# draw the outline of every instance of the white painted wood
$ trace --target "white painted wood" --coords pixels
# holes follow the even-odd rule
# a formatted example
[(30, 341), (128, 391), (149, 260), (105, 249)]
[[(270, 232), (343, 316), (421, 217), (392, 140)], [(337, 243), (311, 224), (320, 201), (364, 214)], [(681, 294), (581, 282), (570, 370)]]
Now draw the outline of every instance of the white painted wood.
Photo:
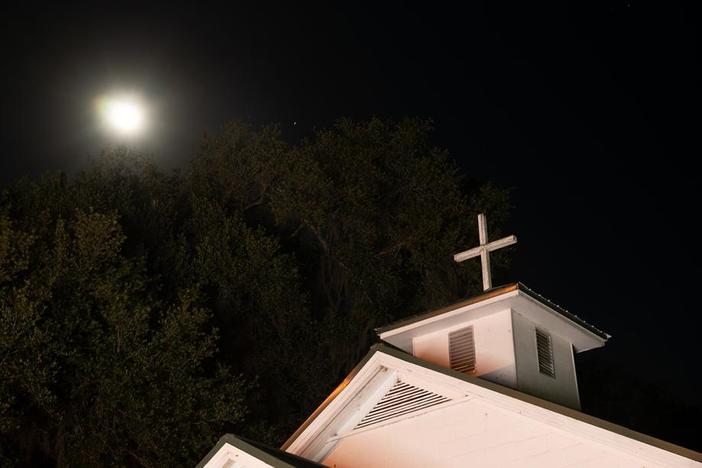
[[(376, 351), (350, 382), (324, 410), (285, 449), (332, 467), (445, 467), (488, 466), (564, 468), (570, 466), (665, 467), (701, 467), (698, 462), (630, 437), (515, 397), (508, 391), (497, 391), (497, 387), (488, 388), (477, 379), (460, 379), (419, 365), (383, 351)], [(358, 394), (353, 379), (365, 380), (381, 367), (395, 371), (402, 378), (435, 392), (459, 394), (454, 401), (382, 424), (329, 437), (319, 433), (315, 427), (323, 427), (338, 416), (337, 412)], [(325, 447), (323, 451), (299, 450), (312, 445)], [(310, 439), (321, 435), (325, 440), (310, 444)]]
[(397, 373), (394, 371), (389, 371), (384, 373), (381, 377), (376, 378), (374, 382), (369, 383), (364, 390), (365, 394), (361, 393), (354, 399), (353, 403), (348, 405), (349, 411), (353, 412), (354, 416), (350, 417), (335, 429), (336, 433), (346, 432), (358, 423), (382, 398), (392, 387), (397, 380)]
[(517, 243), (517, 239), (515, 235), (508, 236), (492, 242), (488, 242), (488, 235), (486, 219), (485, 215), (482, 213), (478, 215), (479, 246), (454, 255), (454, 261), (458, 262), (462, 262), (468, 259), (480, 256), (481, 260), (481, 264), (483, 287), (483, 291), (492, 288), (492, 284), (489, 253), (491, 252)]
[(550, 332), (554, 372), (553, 377), (541, 373), (539, 369), (539, 359), (537, 347), (536, 332), (537, 325), (528, 318), (514, 310), (511, 314), (517, 374), (517, 390), (575, 409), (580, 409), (580, 404), (577, 384), (576, 371), (573, 356), (573, 347), (569, 341), (556, 334)]
[[(474, 326), (476, 365), (474, 375), (574, 409), (580, 408), (576, 371), (572, 354), (604, 345), (605, 339), (594, 334), (520, 290), (515, 290), (504, 294), (441, 313), (411, 324), (381, 333), (380, 338), (428, 362), (450, 368), (448, 336), (451, 332), (470, 325)], [(535, 328), (544, 329), (551, 337), (555, 376), (549, 376), (539, 372)]]
[(355, 388), (354, 393), (343, 399), (336, 398), (334, 407), (336, 411), (333, 419), (324, 423), (315, 430), (319, 431), (307, 440), (307, 445), (301, 448), (302, 457), (309, 458), (308, 454), (317, 453), (317, 461), (325, 451), (329, 449), (329, 439), (334, 437), (340, 432), (347, 431), (358, 423), (366, 413), (382, 396), (388, 388), (392, 386), (397, 379), (397, 372), (381, 365), (358, 379), (359, 385)]
[(598, 336), (539, 301), (520, 290), (516, 290), (463, 306), (459, 305), (454, 309), (447, 309), (444, 313), (431, 316), (425, 319), (379, 333), (381, 339), (409, 353), (412, 353), (412, 342), (414, 338), (461, 325), (478, 318), (494, 314), (509, 309), (516, 311), (526, 317), (536, 325), (564, 338), (574, 346), (577, 353), (604, 346), (606, 340)]
[[(376, 354), (369, 361), (326, 407), (286, 448), (287, 451), (318, 462), (334, 445), (337, 436), (352, 429), (364, 415), (363, 411), (370, 408), (381, 398), (384, 391), (399, 378), (408, 384), (422, 388), (428, 386), (425, 369), (417, 366), (413, 368), (404, 368), (402, 372), (383, 366), (381, 354)], [(431, 391), (444, 396), (451, 400), (461, 399), (465, 396), (462, 390), (450, 382), (431, 383)], [(412, 413), (399, 418), (414, 417)]]
[(580, 466), (647, 468), (685, 466), (698, 466), (694, 461), (681, 458), (659, 460), (640, 454), (627, 453), (613, 447), (543, 424), (531, 421), (517, 414), (501, 410), (480, 399), (472, 399), (387, 426), (348, 436), (341, 440), (322, 462), (326, 465), (339, 468), (348, 467), (524, 467), (557, 468)]
[(204, 468), (272, 468), (272, 465), (266, 463), (228, 443), (225, 443), (209, 461), (204, 466)]
[(450, 368), (448, 335), (453, 331), (462, 329), (469, 325), (473, 326), (476, 366), (473, 375), (514, 388), (517, 386), (517, 379), (514, 344), (511, 326), (511, 309), (503, 309), (492, 314), (472, 319), (436, 332), (418, 336), (413, 339), (413, 348), (416, 357), (446, 368)]

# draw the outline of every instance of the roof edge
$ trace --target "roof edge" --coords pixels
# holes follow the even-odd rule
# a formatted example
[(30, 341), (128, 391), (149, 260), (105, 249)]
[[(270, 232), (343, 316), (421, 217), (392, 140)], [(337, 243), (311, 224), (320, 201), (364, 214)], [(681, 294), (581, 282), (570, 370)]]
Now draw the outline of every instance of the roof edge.
[(398, 320), (387, 325), (375, 328), (374, 331), (379, 335), (382, 333), (414, 323), (423, 320), (463, 307), (487, 300), (519, 289), (519, 283), (511, 283), (509, 284), (492, 288), (479, 295), (436, 309), (426, 312), (414, 315), (410, 317)]
[(496, 287), (490, 289), (479, 295), (434, 310), (409, 317), (375, 329), (374, 330), (378, 336), (386, 332), (422, 321), (464, 307), (471, 305), (515, 291), (520, 291), (545, 306), (552, 309), (560, 315), (583, 328), (606, 342), (612, 336), (592, 325), (541, 295), (532, 290), (522, 283), (518, 282)]
[(286, 450), (299, 436), (319, 415), (350, 383), (358, 372), (362, 369), (375, 353), (379, 351), (381, 346), (386, 347), (380, 344), (376, 344), (371, 346), (368, 352), (363, 358), (347, 375), (344, 379), (327, 397), (302, 423), (294, 433), (285, 441), (281, 447), (281, 450)]
[(379, 343), (372, 346), (364, 358), (356, 365), (342, 382), (315, 410), (288, 439), (280, 449), (284, 450), (290, 446), (348, 385), (375, 353), (380, 352), (419, 366), (484, 388), (574, 419), (657, 448), (695, 461), (702, 462), (702, 453), (659, 439), (581, 412), (477, 377), (467, 375), (420, 359), (392, 346), (383, 343)]
[(228, 444), (253, 456), (264, 462), (269, 464), (274, 467), (279, 468), (294, 468), (294, 466), (276, 458), (264, 451), (239, 438), (233, 434), (228, 433), (219, 438), (217, 443), (196, 466), (196, 468), (203, 468), (221, 449), (224, 445)]
[(517, 283), (518, 289), (534, 299), (535, 300), (551, 308), (565, 317), (606, 341), (612, 336), (609, 334), (588, 323), (581, 318), (529, 288), (522, 283)]

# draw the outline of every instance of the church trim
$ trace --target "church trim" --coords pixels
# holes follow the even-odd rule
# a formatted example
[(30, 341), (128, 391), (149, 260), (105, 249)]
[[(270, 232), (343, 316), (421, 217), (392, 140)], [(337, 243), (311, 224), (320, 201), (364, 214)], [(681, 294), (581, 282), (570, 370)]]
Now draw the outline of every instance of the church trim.
[(587, 331), (595, 335), (604, 341), (608, 340), (611, 336), (603, 331), (588, 323), (579, 317), (542, 296), (529, 288), (522, 283), (513, 283), (493, 288), (480, 295), (428, 312), (397, 321), (388, 325), (376, 328), (375, 332), (380, 336), (393, 334), (401, 332), (406, 327), (417, 326), (421, 322), (427, 321), (438, 316), (443, 316), (450, 312), (475, 304), (493, 299), (503, 295), (519, 291), (553, 310), (564, 318), (572, 322)]
[[(380, 368), (388, 369), (392, 372), (401, 369), (411, 374), (416, 374), (431, 382), (433, 387), (439, 386), (446, 390), (451, 388), (455, 394), (453, 404), (462, 399), (481, 398), (503, 410), (513, 412), (563, 431), (570, 432), (595, 443), (604, 444), (617, 450), (665, 464), (683, 457), (687, 459), (702, 462), (702, 454), (626, 428), (557, 404), (518, 391), (507, 387), (430, 363), (414, 357), (402, 351), (383, 344), (373, 346), (361, 362), (283, 445), (282, 449), (302, 457), (320, 461), (332, 450), (334, 445), (340, 438), (353, 435), (353, 431), (337, 433), (333, 430), (329, 432), (330, 424), (360, 391), (359, 384), (368, 373), (372, 374)], [(463, 383), (472, 384), (466, 387)]]
[(237, 468), (235, 467), (262, 468), (272, 467), (277, 468), (306, 468), (325, 467), (323, 465), (304, 459), (293, 454), (230, 434), (225, 434), (202, 460), (197, 464), (195, 468), (224, 467)]

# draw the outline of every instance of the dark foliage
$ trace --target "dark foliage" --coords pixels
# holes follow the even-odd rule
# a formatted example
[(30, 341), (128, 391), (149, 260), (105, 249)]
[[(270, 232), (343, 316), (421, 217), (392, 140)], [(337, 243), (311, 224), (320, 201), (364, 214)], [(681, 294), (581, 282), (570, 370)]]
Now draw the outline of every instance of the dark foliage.
[[(478, 265), (454, 265), (451, 254), (475, 242), (473, 221), (478, 210), (487, 211), (496, 236), (509, 208), (505, 191), (464, 180), (446, 154), (430, 145), (430, 123), (416, 119), (395, 123), (375, 119), (368, 122), (343, 121), (296, 145), (285, 142), (275, 127), (254, 128), (234, 122), (203, 142), (197, 155), (183, 172), (167, 176), (147, 161), (120, 149), (105, 155), (70, 180), (61, 174), (17, 182), (3, 193), (0, 214), (0, 452), (6, 464), (109, 465), (147, 466), (191, 464), (227, 429), (269, 442), (280, 443), (343, 377), (372, 344), (374, 327), (466, 295), (469, 285), (478, 285)], [(496, 255), (495, 264), (504, 266), (505, 256)]]

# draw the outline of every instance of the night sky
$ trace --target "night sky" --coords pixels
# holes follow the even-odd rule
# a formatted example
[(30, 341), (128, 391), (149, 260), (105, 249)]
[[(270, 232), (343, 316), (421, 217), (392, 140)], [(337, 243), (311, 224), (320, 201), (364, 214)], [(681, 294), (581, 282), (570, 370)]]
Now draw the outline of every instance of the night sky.
[(512, 270), (497, 277), (495, 284), (519, 281), (614, 336), (604, 350), (596, 351), (609, 365), (659, 385), (685, 402), (702, 408), (695, 396), (702, 393), (699, 359), (700, 307), (696, 296), (701, 276), (697, 221), (700, 211), (699, 155), (700, 72), (695, 13), (676, 1), (611, 0), (566, 6), (566, 2), (464, 2), (465, 6), (364, 5), (346, 1), (346, 6), (228, 2), (227, 6), (191, 2), (190, 6), (127, 4), (102, 5), (55, 2), (52, 6), (1, 7), (0, 45), (3, 59), (0, 140), (2, 144), (0, 183), (51, 169), (75, 170), (113, 141), (97, 130), (93, 104), (95, 96), (115, 88), (139, 90), (152, 105), (155, 121), (147, 137), (133, 144), (167, 167), (176, 167), (192, 156), (198, 139), (230, 119), (246, 119), (254, 123), (279, 122), (287, 136), (300, 137), (345, 115), (354, 118), (420, 116), (434, 119), (436, 144), (447, 148), (467, 175), (489, 179), (512, 190), (513, 216), (507, 230), (519, 237)]

